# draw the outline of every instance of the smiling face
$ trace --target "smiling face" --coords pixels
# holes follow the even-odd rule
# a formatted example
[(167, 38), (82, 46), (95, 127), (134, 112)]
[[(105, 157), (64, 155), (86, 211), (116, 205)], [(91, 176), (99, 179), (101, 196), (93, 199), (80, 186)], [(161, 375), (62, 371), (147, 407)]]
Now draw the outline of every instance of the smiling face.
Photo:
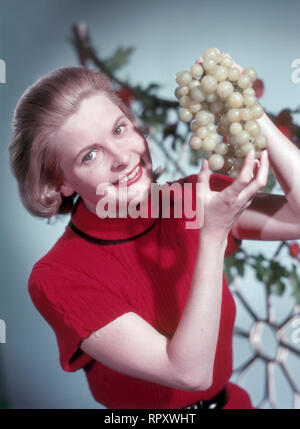
[[(98, 186), (106, 183), (108, 191), (114, 186), (116, 191), (126, 190), (128, 203), (133, 198), (142, 200), (145, 196), (145, 190), (149, 191), (153, 177), (151, 157), (146, 139), (138, 133), (134, 125), (114, 103), (102, 93), (84, 99), (81, 103), (77, 112), (70, 116), (59, 130), (57, 136), (60, 148), (61, 167), (64, 175), (64, 183), (59, 191), (66, 197), (76, 192), (81, 196), (87, 208), (95, 214), (97, 202), (104, 197), (96, 194)], [(123, 182), (124, 178), (132, 173), (137, 174)], [(122, 183), (116, 184), (119, 179)]]

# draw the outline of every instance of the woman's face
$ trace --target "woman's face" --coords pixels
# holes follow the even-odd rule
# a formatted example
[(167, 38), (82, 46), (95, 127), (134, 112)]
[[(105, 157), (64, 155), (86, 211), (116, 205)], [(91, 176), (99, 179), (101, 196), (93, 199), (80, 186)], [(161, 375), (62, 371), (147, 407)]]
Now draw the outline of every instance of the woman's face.
[[(65, 180), (60, 190), (64, 196), (69, 196), (76, 192), (81, 196), (87, 208), (95, 214), (98, 201), (105, 196), (106, 201), (111, 198), (116, 202), (116, 195), (120, 196), (116, 206), (126, 196), (126, 201), (130, 202), (131, 199), (142, 201), (149, 190), (153, 181), (152, 162), (147, 143), (144, 137), (139, 134), (133, 124), (115, 104), (103, 94), (98, 94), (87, 98), (82, 101), (77, 112), (70, 116), (59, 130), (57, 134), (61, 155), (61, 165)], [(115, 183), (134, 171), (138, 174), (124, 183)], [(101, 195), (96, 191), (101, 184)]]

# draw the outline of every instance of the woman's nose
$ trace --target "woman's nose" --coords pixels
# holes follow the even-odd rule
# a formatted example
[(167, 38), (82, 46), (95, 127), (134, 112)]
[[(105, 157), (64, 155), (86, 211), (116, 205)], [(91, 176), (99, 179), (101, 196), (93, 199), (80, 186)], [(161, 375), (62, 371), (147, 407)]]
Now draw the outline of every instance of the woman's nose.
[(112, 164), (112, 169), (116, 169), (119, 170), (125, 168), (129, 165), (130, 156), (128, 154), (124, 154), (120, 153), (119, 154), (115, 155)]

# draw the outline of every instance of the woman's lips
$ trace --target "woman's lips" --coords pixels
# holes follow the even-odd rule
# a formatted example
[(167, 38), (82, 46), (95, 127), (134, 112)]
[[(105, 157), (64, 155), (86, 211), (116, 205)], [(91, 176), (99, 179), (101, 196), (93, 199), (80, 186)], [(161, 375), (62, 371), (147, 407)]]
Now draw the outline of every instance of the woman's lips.
[(141, 178), (143, 171), (141, 164), (141, 163), (134, 169), (134, 171), (137, 167), (138, 169), (134, 177), (131, 178), (124, 182), (121, 183), (119, 182), (113, 184), (117, 187), (124, 187), (129, 186), (136, 182)]

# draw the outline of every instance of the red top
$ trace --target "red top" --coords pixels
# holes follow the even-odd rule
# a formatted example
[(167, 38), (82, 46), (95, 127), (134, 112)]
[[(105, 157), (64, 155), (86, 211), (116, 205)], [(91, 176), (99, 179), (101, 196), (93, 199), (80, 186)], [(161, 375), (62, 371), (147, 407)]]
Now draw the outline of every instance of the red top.
[[(84, 370), (92, 393), (96, 401), (108, 408), (123, 409), (156, 409), (181, 408), (202, 399), (208, 399), (216, 395), (227, 385), (230, 397), (226, 408), (251, 408), (250, 400), (245, 391), (228, 382), (232, 372), (232, 338), (235, 315), (235, 304), (223, 272), (223, 289), (220, 328), (215, 360), (213, 382), (211, 388), (203, 392), (186, 392), (125, 375), (103, 365), (79, 349), (81, 341), (92, 333), (126, 312), (135, 312), (165, 336), (171, 338), (181, 317), (191, 284), (199, 237), (199, 229), (185, 229), (186, 218), (165, 217), (102, 219), (87, 210), (80, 198), (73, 211), (71, 219), (77, 228), (90, 236), (105, 239), (124, 239), (146, 232), (135, 239), (118, 244), (104, 245), (87, 241), (68, 227), (49, 252), (34, 265), (28, 284), (28, 291), (36, 308), (53, 329), (57, 340), (61, 367), (66, 371)], [(235, 179), (213, 172), (210, 181), (211, 189), (218, 191), (230, 184)], [(240, 244), (229, 232), (225, 257), (235, 251)], [(177, 181), (192, 183), (194, 196), (197, 175), (192, 175)]]

